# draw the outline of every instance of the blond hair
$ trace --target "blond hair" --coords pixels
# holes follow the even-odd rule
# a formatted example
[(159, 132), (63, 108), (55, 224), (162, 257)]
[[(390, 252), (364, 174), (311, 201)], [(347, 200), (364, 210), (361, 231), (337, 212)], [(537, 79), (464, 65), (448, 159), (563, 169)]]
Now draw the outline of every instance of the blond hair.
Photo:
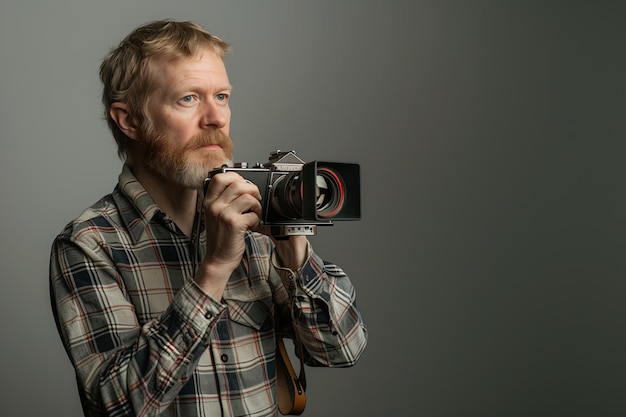
[(126, 104), (131, 117), (140, 124), (147, 119), (146, 111), (147, 99), (155, 86), (156, 78), (154, 69), (156, 61), (164, 59), (171, 60), (195, 56), (208, 46), (223, 60), (230, 50), (230, 45), (208, 32), (195, 22), (179, 22), (166, 20), (152, 22), (137, 28), (106, 56), (100, 67), (100, 78), (103, 84), (102, 99), (106, 119), (116, 141), (120, 158), (127, 161), (129, 139), (118, 126), (109, 113), (112, 103), (119, 102)]

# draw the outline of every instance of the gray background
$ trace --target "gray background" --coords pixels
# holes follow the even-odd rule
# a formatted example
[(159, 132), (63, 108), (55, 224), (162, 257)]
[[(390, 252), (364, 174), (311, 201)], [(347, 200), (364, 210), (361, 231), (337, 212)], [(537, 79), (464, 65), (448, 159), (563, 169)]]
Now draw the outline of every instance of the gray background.
[(235, 46), (227, 65), (234, 89), (232, 129), (238, 161), (263, 162), (272, 149), (295, 149), (302, 158), (361, 163), (363, 216), (360, 222), (344, 222), (320, 231), (312, 242), (322, 256), (343, 266), (353, 279), (371, 333), (368, 348), (359, 365), (348, 370), (310, 369), (308, 416), (623, 416), (626, 412), (626, 324), (624, 159), (626, 124), (625, 2), (607, 1), (142, 1), (17, 0), (0, 5), (0, 184), (2, 196), (0, 256), (3, 272), (0, 284), (2, 415), (79, 417), (73, 374), (56, 333), (48, 302), (48, 259), (51, 240), (71, 218), (114, 187), (121, 164), (101, 114), (97, 70), (103, 55), (135, 26), (157, 18), (194, 19)]

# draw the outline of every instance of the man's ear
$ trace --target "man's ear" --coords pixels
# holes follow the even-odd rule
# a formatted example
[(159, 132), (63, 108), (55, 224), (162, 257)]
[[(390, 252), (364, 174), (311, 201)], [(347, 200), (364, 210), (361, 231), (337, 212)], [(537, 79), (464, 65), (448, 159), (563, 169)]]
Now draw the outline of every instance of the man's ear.
[(119, 102), (115, 102), (111, 104), (109, 109), (109, 113), (111, 117), (116, 123), (122, 132), (127, 136), (132, 139), (137, 140), (137, 131), (138, 129), (134, 119), (128, 110), (128, 106), (124, 103)]

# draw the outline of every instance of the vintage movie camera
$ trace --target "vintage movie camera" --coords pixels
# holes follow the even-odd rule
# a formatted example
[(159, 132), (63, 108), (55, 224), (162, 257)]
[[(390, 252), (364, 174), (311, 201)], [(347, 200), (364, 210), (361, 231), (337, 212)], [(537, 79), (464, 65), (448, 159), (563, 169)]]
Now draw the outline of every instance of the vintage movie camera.
[(244, 162), (237, 163), (232, 167), (226, 166), (210, 171), (205, 181), (205, 192), (211, 179), (220, 173), (234, 171), (258, 187), (262, 196), (262, 208), (261, 225), (270, 226), (273, 236), (310, 235), (316, 234), (317, 226), (331, 225), (338, 220), (360, 220), (360, 173), (358, 164), (314, 161), (305, 162), (297, 156), (294, 151), (276, 151), (271, 153), (268, 162), (251, 166)]

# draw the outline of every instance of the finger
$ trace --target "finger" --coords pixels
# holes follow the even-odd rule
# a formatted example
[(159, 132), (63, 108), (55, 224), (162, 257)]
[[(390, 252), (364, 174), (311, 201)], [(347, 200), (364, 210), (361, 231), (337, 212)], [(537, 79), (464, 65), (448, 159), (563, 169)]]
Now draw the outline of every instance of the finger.
[(237, 174), (230, 172), (222, 173), (213, 176), (210, 180), (206, 191), (206, 195), (214, 198), (219, 197), (227, 188), (232, 182), (237, 181)]
[(258, 224), (262, 212), (261, 204), (256, 198), (249, 194), (243, 194), (231, 201), (228, 201), (223, 197), (205, 205), (205, 213), (207, 222), (207, 226), (210, 225), (215, 226), (220, 224), (225, 225), (231, 230), (244, 230), (249, 228)]
[(205, 202), (207, 199), (210, 201), (220, 198), (224, 199), (226, 202), (230, 202), (244, 194), (250, 194), (260, 201), (261, 197), (259, 189), (255, 184), (236, 173), (232, 172), (228, 172), (218, 174), (211, 179), (205, 198)]
[(260, 217), (262, 209), (260, 201), (256, 198), (249, 194), (245, 193), (230, 202), (227, 207), (234, 212), (242, 214), (250, 213), (254, 213)]
[(246, 223), (247, 229), (252, 230), (258, 226), (260, 222), (260, 214), (255, 211), (251, 211), (243, 214), (242, 215)]

